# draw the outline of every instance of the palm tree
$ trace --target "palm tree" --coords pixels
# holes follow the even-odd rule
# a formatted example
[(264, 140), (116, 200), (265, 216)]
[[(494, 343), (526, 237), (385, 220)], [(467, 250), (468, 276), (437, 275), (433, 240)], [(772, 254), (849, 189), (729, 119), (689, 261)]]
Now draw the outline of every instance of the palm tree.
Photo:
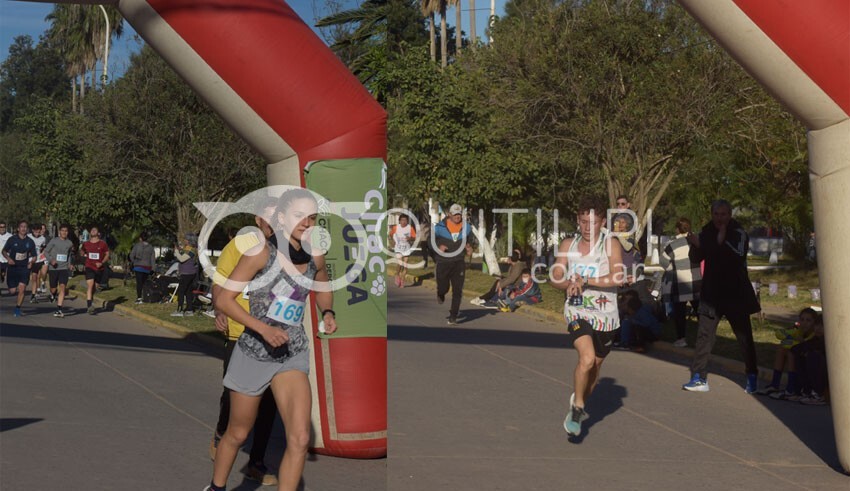
[(421, 0), (421, 11), (429, 20), (430, 53), (432, 62), (436, 63), (436, 44), (435, 21), (435, 13), (440, 10), (441, 0)]
[(367, 0), (357, 8), (335, 13), (317, 21), (315, 27), (325, 27), (352, 24), (358, 25), (352, 32), (335, 41), (330, 47), (337, 53), (348, 51), (352, 59), (343, 60), (354, 74), (365, 84), (375, 76), (369, 66), (371, 47), (376, 43), (386, 43), (387, 31), (386, 25), (390, 7), (389, 0)]
[(476, 17), (475, 0), (469, 0), (470, 18), (469, 16), (470, 32), (470, 37), (471, 45), (474, 50), (476, 43), (477, 38), (476, 27)]
[(450, 5), (454, 6), (456, 13), (456, 23), (455, 36), (456, 54), (460, 54), (462, 46), (462, 39), (461, 35), (462, 31), (461, 27), (462, 17), (461, 4), (461, 0), (449, 0), (451, 1)]
[(439, 8), (441, 21), (441, 67), (446, 69), (448, 60), (447, 51), (448, 49), (447, 34), (446, 13), (448, 0), (439, 0), (440, 4)]
[(77, 89), (76, 85), (77, 77), (81, 76), (80, 95), (80, 108), (82, 112), (82, 99), (85, 93), (85, 72), (87, 65), (87, 56), (86, 52), (89, 48), (90, 44), (83, 28), (83, 11), (80, 5), (57, 4), (45, 19), (52, 24), (48, 31), (48, 35), (57, 46), (59, 46), (64, 59), (66, 72), (71, 79), (72, 91), (72, 108), (76, 113), (77, 107)]

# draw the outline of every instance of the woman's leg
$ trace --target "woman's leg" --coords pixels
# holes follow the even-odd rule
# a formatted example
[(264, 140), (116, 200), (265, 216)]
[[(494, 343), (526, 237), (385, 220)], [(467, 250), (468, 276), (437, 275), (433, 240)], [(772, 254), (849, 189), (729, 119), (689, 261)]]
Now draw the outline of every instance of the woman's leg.
[(230, 411), (227, 429), (219, 442), (214, 462), (213, 483), (217, 486), (225, 486), (240, 447), (243, 445), (253, 427), (261, 397), (242, 394), (234, 391), (230, 391)]
[[(184, 301), (188, 296), (188, 292), (191, 287), (192, 275), (181, 275), (179, 278), (177, 293), (177, 302), (178, 304), (177, 309), (183, 311)], [(192, 307), (187, 305), (188, 308)]]
[(135, 272), (136, 282), (137, 299), (143, 298), (142, 297), (143, 288), (149, 276), (149, 273), (138, 272)]
[(309, 443), (310, 433), (311, 390), (306, 373), (294, 370), (284, 372), (278, 373), (273, 379), (271, 385), (277, 406), (286, 430), (286, 449), (279, 470), (279, 491), (295, 491), (301, 479)]

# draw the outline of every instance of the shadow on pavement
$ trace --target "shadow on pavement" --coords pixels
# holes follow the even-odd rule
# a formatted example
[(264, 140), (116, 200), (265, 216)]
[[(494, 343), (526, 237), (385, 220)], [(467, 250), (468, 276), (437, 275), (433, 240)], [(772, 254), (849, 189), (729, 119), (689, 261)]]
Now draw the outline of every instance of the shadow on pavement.
[(520, 346), (562, 349), (573, 347), (567, 335), (556, 333), (546, 333), (522, 331), (511, 331), (492, 329), (470, 328), (464, 328), (462, 324), (458, 326), (442, 326), (430, 327), (402, 325), (396, 323), (388, 325), (388, 340), (400, 341), (493, 345)]
[(0, 418), (0, 432), (3, 432), (19, 428), (30, 424), (39, 422), (44, 420), (41, 418)]
[(616, 384), (614, 378), (606, 377), (600, 379), (594, 391), (598, 396), (591, 395), (590, 399), (587, 403), (588, 418), (582, 426), (582, 431), (580, 435), (576, 437), (572, 437), (568, 439), (571, 443), (580, 444), (589, 433), (592, 427), (603, 420), (609, 415), (613, 414), (623, 406), (623, 401), (628, 395), (627, 389), (623, 386)]
[(829, 406), (808, 406), (796, 402), (776, 400), (766, 396), (753, 396), (780, 421), (803, 443), (827, 465), (836, 471), (846, 475), (838, 458), (834, 437), (833, 415)]
[(44, 341), (73, 342), (75, 343), (116, 346), (139, 349), (162, 350), (201, 354), (223, 358), (224, 349), (211, 346), (197, 340), (197, 334), (188, 334), (182, 338), (172, 338), (103, 331), (66, 328), (34, 326), (9, 323), (4, 320), (0, 327), (0, 339), (7, 341), (14, 338)]

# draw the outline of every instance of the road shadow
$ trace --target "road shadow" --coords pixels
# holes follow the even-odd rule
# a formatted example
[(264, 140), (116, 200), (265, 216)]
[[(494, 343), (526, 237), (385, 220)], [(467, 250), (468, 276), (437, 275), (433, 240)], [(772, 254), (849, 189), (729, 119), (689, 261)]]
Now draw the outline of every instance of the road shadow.
[(582, 432), (577, 436), (567, 438), (572, 443), (581, 444), (590, 432), (592, 427), (604, 420), (607, 416), (611, 415), (624, 406), (623, 401), (628, 395), (627, 389), (623, 386), (616, 384), (615, 379), (609, 377), (605, 377), (600, 379), (589, 400), (586, 402), (587, 406), (588, 419), (582, 425)]
[(13, 339), (47, 342), (60, 342), (97, 345), (106, 345), (138, 350), (162, 350), (187, 353), (200, 354), (222, 358), (224, 354), (224, 347), (215, 347), (209, 342), (199, 339), (200, 335), (192, 333), (180, 338), (175, 338), (83, 329), (59, 327), (45, 327), (11, 323), (5, 319), (0, 325), (0, 341), (7, 342)]
[(41, 418), (0, 418), (0, 433), (7, 431), (16, 429), (30, 424), (39, 422), (44, 420)]
[(832, 412), (830, 406), (808, 406), (796, 402), (776, 400), (766, 396), (753, 396), (778, 420), (784, 424), (791, 432), (828, 466), (839, 473), (849, 474), (843, 470), (838, 456), (834, 438), (835, 432)]

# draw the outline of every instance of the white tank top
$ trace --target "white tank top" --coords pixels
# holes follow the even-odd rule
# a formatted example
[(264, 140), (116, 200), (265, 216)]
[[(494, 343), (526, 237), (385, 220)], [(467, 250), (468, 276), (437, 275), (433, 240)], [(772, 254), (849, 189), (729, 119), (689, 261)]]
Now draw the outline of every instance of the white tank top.
[(594, 330), (606, 332), (615, 330), (619, 328), (619, 316), (617, 306), (616, 285), (608, 288), (600, 287), (592, 287), (586, 284), (587, 279), (597, 279), (610, 274), (610, 265), (605, 249), (605, 244), (608, 237), (607, 233), (602, 232), (589, 254), (582, 256), (578, 250), (580, 237), (574, 239), (568, 251), (568, 276), (577, 275), (582, 277), (586, 285), (582, 293), (582, 305), (570, 305), (569, 298), (565, 302), (564, 313), (567, 324), (580, 319), (588, 322)]
[(409, 240), (411, 237), (411, 224), (406, 225), (408, 226), (403, 227), (399, 225), (395, 225), (392, 237), (394, 242), (394, 248), (395, 252), (407, 252), (411, 247)]

